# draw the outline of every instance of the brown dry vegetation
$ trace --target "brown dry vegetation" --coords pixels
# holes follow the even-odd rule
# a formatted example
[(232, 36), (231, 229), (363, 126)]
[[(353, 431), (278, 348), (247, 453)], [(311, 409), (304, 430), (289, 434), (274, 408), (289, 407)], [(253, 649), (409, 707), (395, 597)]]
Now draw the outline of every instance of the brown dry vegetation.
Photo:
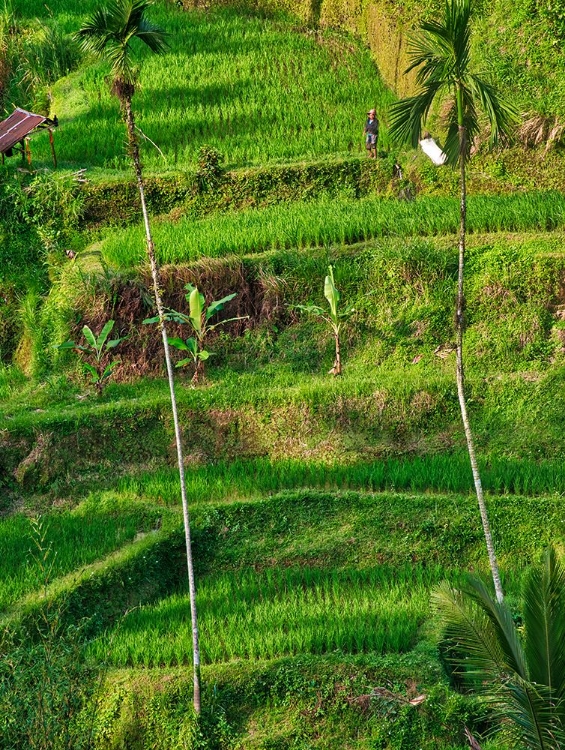
[[(164, 266), (161, 270), (161, 282), (165, 308), (188, 313), (185, 285), (191, 282), (205, 295), (207, 303), (235, 292), (237, 296), (228, 304), (221, 315), (226, 318), (239, 317), (247, 318), (227, 324), (225, 330), (235, 336), (262, 323), (278, 321), (288, 313), (283, 300), (284, 286), (281, 280), (271, 274), (248, 267), (237, 258), (223, 260), (206, 259), (184, 266)], [(87, 298), (83, 300), (80, 319), (71, 332), (71, 339), (78, 340), (85, 323), (97, 334), (108, 319), (116, 320), (115, 329), (120, 335), (129, 337), (120, 346), (118, 351), (121, 361), (114, 374), (116, 380), (129, 380), (135, 377), (160, 374), (163, 368), (162, 339), (157, 326), (143, 325), (142, 321), (154, 314), (150, 294), (151, 280), (147, 272), (139, 281), (115, 275), (110, 280), (101, 276), (99, 284), (105, 287), (97, 297), (97, 303), (94, 307)], [(170, 322), (168, 328), (169, 336), (186, 338), (192, 333), (185, 327)]]
[(518, 138), (520, 142), (524, 147), (529, 148), (545, 145), (546, 151), (562, 142), (565, 131), (565, 124), (556, 116), (546, 116), (533, 113), (530, 113), (523, 122), (518, 132)]

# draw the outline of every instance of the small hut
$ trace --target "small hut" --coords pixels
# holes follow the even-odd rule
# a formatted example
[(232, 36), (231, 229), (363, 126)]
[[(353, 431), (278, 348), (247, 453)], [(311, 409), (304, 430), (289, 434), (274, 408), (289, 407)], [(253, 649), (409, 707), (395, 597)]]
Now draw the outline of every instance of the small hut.
[(47, 129), (49, 133), (49, 139), (53, 158), (54, 166), (57, 167), (57, 163), (52, 130), (59, 125), (56, 115), (52, 120), (42, 115), (32, 113), (17, 107), (8, 118), (0, 122), (0, 151), (3, 163), (6, 156), (10, 157), (16, 152), (20, 152), (31, 166), (31, 151), (29, 145), (29, 136), (35, 129)]

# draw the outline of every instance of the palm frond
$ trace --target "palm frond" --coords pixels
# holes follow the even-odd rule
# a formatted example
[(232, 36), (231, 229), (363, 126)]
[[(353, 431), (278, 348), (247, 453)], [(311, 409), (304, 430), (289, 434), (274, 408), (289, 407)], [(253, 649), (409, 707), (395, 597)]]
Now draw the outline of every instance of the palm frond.
[(451, 0), (451, 2), (446, 2), (445, 17), (445, 25), (449, 29), (452, 48), (455, 60), (455, 64), (458, 78), (464, 77), (469, 66), (470, 58), (470, 40), (471, 28), (469, 23), (472, 11), (472, 4), (471, 0)]
[(106, 8), (102, 8), (97, 10), (88, 18), (80, 29), (75, 33), (74, 37), (83, 51), (97, 55), (103, 54), (106, 45), (111, 37), (111, 32), (109, 24), (108, 13)]
[(442, 85), (441, 83), (430, 84), (419, 95), (406, 98), (395, 103), (390, 107), (389, 132), (392, 139), (400, 143), (409, 143), (414, 147), (418, 146), (423, 124), (427, 117), (430, 108)]
[(530, 681), (525, 681), (515, 676), (501, 685), (501, 689), (497, 698), (495, 711), (501, 721), (506, 727), (506, 733), (514, 737), (516, 745), (533, 750), (558, 750), (563, 747), (562, 741), (563, 734), (551, 708), (551, 702), (548, 690), (542, 685), (538, 685)]
[(549, 708), (547, 692), (543, 687), (530, 682), (521, 680), (516, 674), (492, 683), (488, 682), (477, 683), (475, 687), (489, 706), (492, 723), (486, 735), (491, 735), (501, 731), (503, 736), (510, 746), (530, 750), (560, 750), (563, 744), (555, 744), (561, 741), (561, 732)]
[(168, 46), (166, 38), (166, 33), (158, 26), (145, 19), (139, 25), (136, 37), (138, 39), (142, 42), (153, 52), (157, 54), (161, 54), (165, 52)]
[(465, 592), (453, 588), (448, 583), (444, 582), (432, 592), (432, 601), (445, 624), (445, 635), (451, 653), (448, 659), (461, 668), (461, 676), (465, 681), (474, 683), (479, 687), (486, 684), (490, 686), (498, 684), (502, 675), (506, 673), (508, 668), (503, 652), (497, 640), (495, 628), (485, 613)]
[(550, 548), (544, 555), (543, 567), (532, 570), (525, 584), (524, 591), (524, 620), (526, 624), (525, 649), (530, 667), (530, 679), (538, 683), (548, 686), (554, 701), (563, 701), (565, 697), (565, 570), (558, 561), (554, 550)]
[(464, 91), (462, 91), (463, 115), (463, 131), (460, 131), (458, 106), (455, 98), (449, 101), (449, 106), (442, 116), (442, 120), (447, 123), (448, 128), (443, 149), (447, 155), (449, 164), (456, 167), (462, 155), (466, 160), (470, 154), (470, 149), (474, 133), (478, 126), (476, 112), (472, 102), (467, 102)]
[(151, 4), (148, 0), (112, 0), (107, 6), (94, 12), (86, 21), (75, 36), (83, 51), (94, 54), (99, 57), (104, 57), (111, 63), (113, 78), (132, 85), (136, 77), (136, 70), (132, 60), (132, 43), (137, 39), (148, 47), (152, 52), (161, 53), (166, 49), (166, 33), (143, 16)]
[(457, 122), (457, 116), (455, 104), (454, 102), (451, 108), (455, 116), (450, 118), (449, 125), (443, 149), (447, 156), (447, 162), (452, 166), (456, 166), (459, 161), (461, 153), (461, 148), (459, 126)]
[(417, 68), (419, 69), (416, 77), (417, 85), (424, 86), (428, 81), (443, 80), (450, 78), (453, 65), (453, 56), (449, 40), (442, 34), (437, 35), (430, 32), (412, 36), (409, 42), (409, 54), (411, 62), (405, 73), (409, 72)]
[(486, 586), (480, 579), (472, 577), (468, 582), (465, 592), (487, 616), (494, 630), (499, 645), (504, 655), (505, 670), (515, 673), (522, 679), (528, 679), (528, 672), (525, 654), (510, 610), (505, 602), (500, 603), (492, 597)]
[(490, 127), (490, 141), (492, 146), (496, 145), (501, 137), (509, 138), (518, 120), (518, 112), (514, 106), (500, 97), (498, 95), (494, 87), (475, 74), (470, 74), (468, 83), (469, 89), (474, 98), (479, 101), (483, 110), (486, 114), (488, 118)]

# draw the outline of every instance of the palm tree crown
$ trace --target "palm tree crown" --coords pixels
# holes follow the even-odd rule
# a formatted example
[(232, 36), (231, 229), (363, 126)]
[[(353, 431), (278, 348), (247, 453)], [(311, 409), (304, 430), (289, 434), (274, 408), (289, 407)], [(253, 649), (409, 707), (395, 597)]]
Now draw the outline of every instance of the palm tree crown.
[(77, 33), (76, 37), (83, 50), (105, 58), (110, 62), (115, 84), (133, 87), (136, 79), (136, 71), (132, 58), (132, 44), (136, 39), (143, 43), (153, 52), (159, 54), (166, 50), (166, 33), (144, 16), (152, 0), (113, 0), (108, 6), (99, 9), (92, 14)]
[(417, 68), (416, 82), (420, 89), (419, 93), (395, 103), (391, 108), (391, 134), (397, 141), (408, 142), (415, 148), (420, 138), (422, 127), (428, 116), (431, 106), (437, 98), (449, 100), (449, 109), (447, 114), (448, 128), (444, 149), (451, 163), (457, 163), (460, 156), (468, 157), (471, 143), (480, 130), (478, 112), (479, 105), (489, 121), (491, 145), (495, 144), (501, 136), (508, 135), (515, 118), (515, 110), (499, 98), (493, 87), (480, 76), (471, 71), (471, 53), (470, 44), (471, 34), (470, 19), (472, 11), (472, 0), (446, 0), (443, 20), (422, 22), (419, 33), (410, 39), (409, 53), (411, 62), (405, 73)]

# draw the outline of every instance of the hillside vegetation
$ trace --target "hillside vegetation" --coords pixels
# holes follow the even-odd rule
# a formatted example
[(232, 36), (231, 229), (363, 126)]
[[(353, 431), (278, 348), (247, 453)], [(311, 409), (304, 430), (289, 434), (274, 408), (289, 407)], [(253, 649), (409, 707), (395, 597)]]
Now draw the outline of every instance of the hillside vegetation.
[[(210, 303), (235, 293), (217, 318), (236, 319), (214, 330), (204, 344), (211, 353), (196, 384), (191, 363), (176, 370), (191, 516), (202, 644), (203, 712), (192, 712), (191, 640), (185, 549), (169, 400), (152, 294), (136, 189), (130, 171), (119, 107), (109, 90), (108, 68), (82, 55), (70, 38), (98, 2), (14, 0), (0, 17), (0, 95), (7, 112), (13, 103), (60, 117), (55, 139), (60, 168), (53, 171), (47, 133), (32, 136), (32, 169), (12, 157), (0, 168), (0, 734), (7, 748), (122, 750), (375, 748), (463, 750), (471, 733), (485, 750), (508, 750), (486, 702), (458, 688), (445, 659), (441, 627), (429, 594), (444, 579), (460, 585), (470, 571), (488, 577), (488, 565), (459, 412), (455, 373), (458, 174), (389, 142), (387, 107), (413, 87), (413, 78), (403, 78), (407, 36), (424, 12), (432, 17), (439, 6), (383, 0), (230, 4), (155, 3), (150, 16), (168, 31), (169, 49), (163, 57), (140, 56), (139, 89), (133, 100), (142, 137), (147, 192), (166, 308), (188, 314), (186, 284), (196, 285)], [(466, 367), (469, 407), (504, 589), (516, 622), (520, 622), (523, 575), (550, 542), (562, 553), (565, 543), (565, 279), (564, 228), (562, 24), (559, 2), (478, 2), (474, 41), (479, 64), (521, 109), (517, 142), (490, 154), (479, 142), (469, 168)], [(112, 373), (97, 389), (83, 367), (96, 361), (61, 345), (71, 340), (85, 345), (84, 325), (98, 335), (108, 319), (115, 321), (112, 336), (123, 340), (100, 358)], [(325, 308), (324, 279), (330, 266), (341, 296), (343, 376), (331, 376), (336, 348), (331, 329), (312, 308)], [(368, 106), (376, 106), (382, 124), (377, 160), (365, 158), (361, 131)], [(169, 334), (185, 342), (191, 330), (176, 320)], [(441, 141), (442, 112), (433, 121)]]

